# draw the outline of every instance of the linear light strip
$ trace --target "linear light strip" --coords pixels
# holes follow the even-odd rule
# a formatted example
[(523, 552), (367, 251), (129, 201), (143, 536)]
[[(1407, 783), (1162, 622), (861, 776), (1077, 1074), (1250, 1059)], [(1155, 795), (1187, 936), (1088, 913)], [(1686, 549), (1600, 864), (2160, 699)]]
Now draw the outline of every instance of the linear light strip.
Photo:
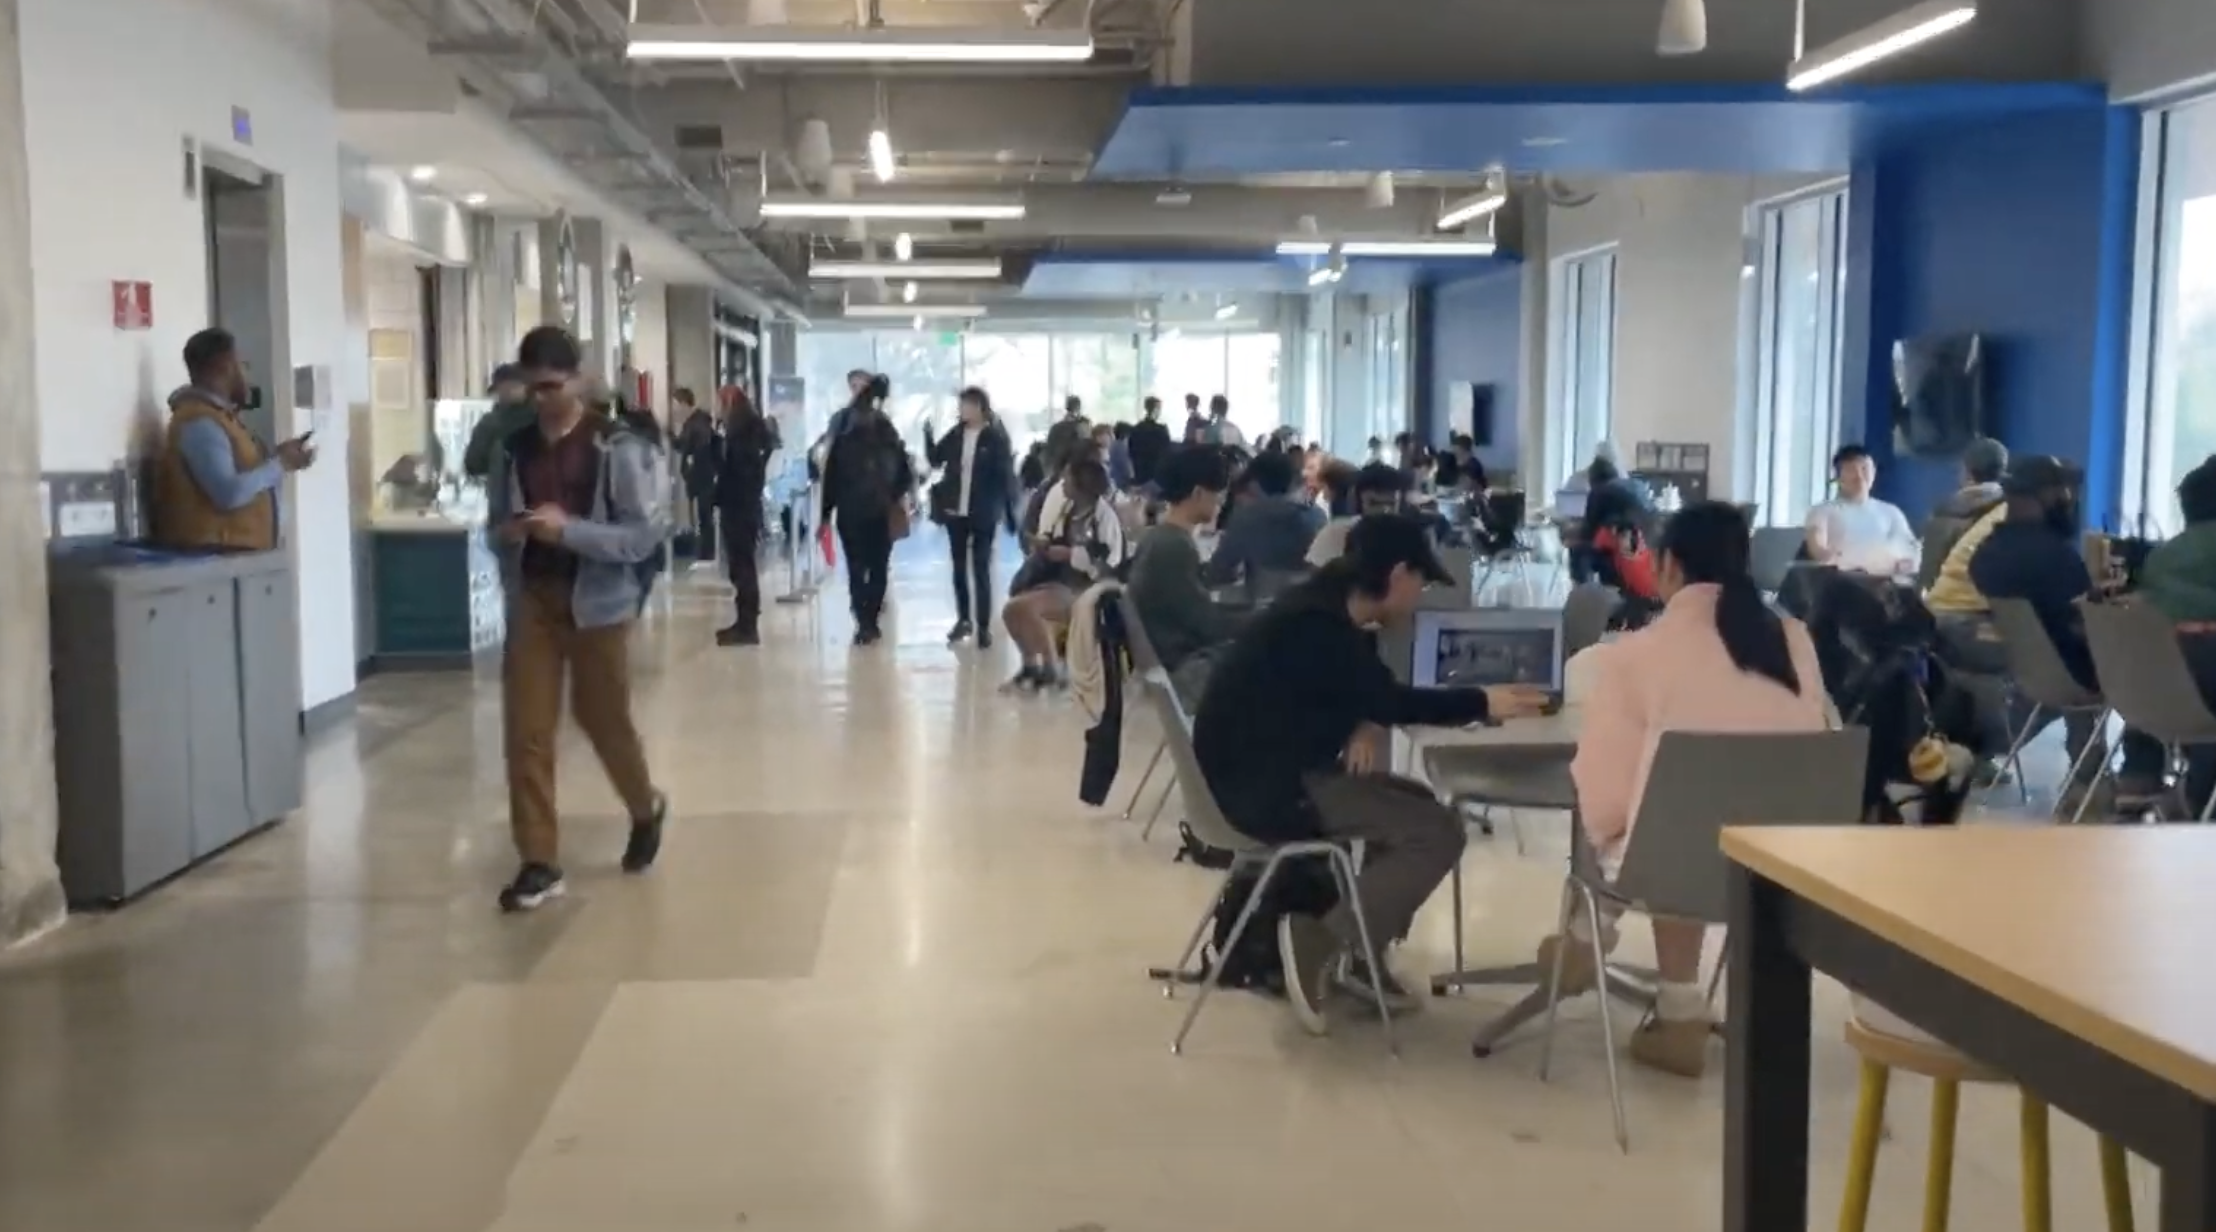
[(893, 27), (860, 32), (844, 28), (783, 25), (740, 27), (703, 25), (631, 25), (625, 54), (632, 60), (681, 60), (830, 61), (936, 63), (1081, 62), (1090, 59), (1095, 48), (1089, 31), (1080, 29)]
[(998, 221), (1024, 219), (1027, 206), (1020, 200), (881, 200), (801, 198), (764, 199), (759, 210), (764, 218), (862, 220), (947, 220)]
[(1977, 16), (1974, 0), (1926, 0), (1800, 57), (1788, 70), (1787, 89), (1797, 92), (1835, 81), (1969, 24)]
[(1278, 256), (1311, 257), (1328, 256), (1335, 248), (1342, 256), (1353, 257), (1483, 257), (1495, 255), (1497, 247), (1493, 241), (1442, 237), (1406, 239), (1349, 239), (1336, 243), (1323, 240), (1290, 240), (1280, 242), (1275, 249)]
[(826, 260), (813, 262), (809, 269), (809, 277), (832, 279), (871, 279), (882, 278), (916, 280), (947, 279), (992, 279), (1000, 277), (1003, 271), (1002, 262), (996, 258), (971, 260), (886, 262), (882, 261)]
[(924, 318), (971, 319), (986, 316), (988, 311), (984, 305), (850, 304), (843, 309), (845, 317), (878, 319), (915, 317)]
[(1508, 198), (1505, 192), (1489, 191), (1457, 202), (1447, 207), (1438, 219), (1435, 225), (1442, 230), (1450, 230), (1474, 220), (1497, 212), (1505, 206)]

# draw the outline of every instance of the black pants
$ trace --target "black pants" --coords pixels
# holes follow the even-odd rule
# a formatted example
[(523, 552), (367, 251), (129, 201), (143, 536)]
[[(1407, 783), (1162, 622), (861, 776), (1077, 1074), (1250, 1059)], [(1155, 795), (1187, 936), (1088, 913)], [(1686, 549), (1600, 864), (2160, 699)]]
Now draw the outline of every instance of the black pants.
[(958, 619), (984, 627), (991, 622), (994, 597), (991, 567), (995, 536), (993, 523), (988, 520), (965, 517), (949, 517), (945, 522), (950, 548), (954, 593)]
[(716, 555), (718, 512), (716, 501), (712, 493), (706, 495), (694, 494), (692, 498), (695, 528), (695, 545), (693, 557), (696, 561), (713, 559)]
[(761, 532), (759, 502), (755, 502), (753, 515), (725, 512), (721, 518), (727, 572), (734, 589), (735, 627), (750, 630), (758, 625), (761, 607), (758, 555)]
[(840, 515), (836, 527), (846, 562), (851, 609), (859, 628), (871, 630), (878, 629), (887, 589), (889, 564), (893, 543), (889, 521), (883, 518), (853, 519)]

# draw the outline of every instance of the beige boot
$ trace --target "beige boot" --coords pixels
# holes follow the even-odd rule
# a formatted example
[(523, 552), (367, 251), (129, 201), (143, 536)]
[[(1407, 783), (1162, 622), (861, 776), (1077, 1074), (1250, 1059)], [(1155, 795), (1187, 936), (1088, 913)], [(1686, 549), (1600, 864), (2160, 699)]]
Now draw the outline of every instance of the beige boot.
[(1678, 1076), (1698, 1079), (1704, 1074), (1712, 1035), (1712, 1023), (1705, 1018), (1669, 1019), (1657, 1017), (1649, 1020), (1635, 1033), (1628, 1047), (1629, 1054), (1635, 1062), (1653, 1069)]
[(1543, 989), (1554, 972), (1557, 952), (1561, 955), (1561, 973), (1557, 994), (1563, 998), (1574, 997), (1593, 990), (1597, 986), (1599, 974), (1592, 955), (1591, 942), (1565, 933), (1548, 936), (1539, 945), (1534, 959), (1539, 971), (1539, 984)]

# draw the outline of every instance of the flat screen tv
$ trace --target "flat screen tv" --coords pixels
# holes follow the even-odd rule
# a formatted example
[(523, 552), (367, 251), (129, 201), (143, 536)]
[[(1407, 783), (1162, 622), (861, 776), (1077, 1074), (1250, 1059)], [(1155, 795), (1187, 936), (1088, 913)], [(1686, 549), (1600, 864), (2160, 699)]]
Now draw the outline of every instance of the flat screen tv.
[(1979, 334), (1951, 334), (1899, 340), (1893, 346), (1892, 361), (1894, 384), (1894, 445), (1896, 456), (1955, 457), (1976, 438), (1986, 435), (1986, 343)]

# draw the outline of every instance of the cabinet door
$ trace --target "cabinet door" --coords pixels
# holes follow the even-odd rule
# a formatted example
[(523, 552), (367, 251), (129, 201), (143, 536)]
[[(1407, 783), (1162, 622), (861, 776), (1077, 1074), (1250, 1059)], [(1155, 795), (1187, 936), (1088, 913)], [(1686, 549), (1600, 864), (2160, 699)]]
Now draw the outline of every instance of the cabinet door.
[(297, 618), (292, 575), (285, 572), (243, 577), (236, 582), (240, 657), (239, 691), (242, 698), (247, 793), (251, 822), (257, 825), (277, 821), (300, 806), (303, 780)]
[(194, 722), (187, 640), (195, 593), (181, 590), (136, 597), (118, 597), (115, 616), (121, 779), (121, 881), (117, 896), (131, 896), (183, 869), (193, 860), (190, 734)]
[(235, 584), (228, 580), (186, 590), (187, 626), (183, 649), (189, 666), (192, 719), (190, 729), (193, 847), (195, 858), (207, 856), (242, 837), (252, 825), (247, 799)]

